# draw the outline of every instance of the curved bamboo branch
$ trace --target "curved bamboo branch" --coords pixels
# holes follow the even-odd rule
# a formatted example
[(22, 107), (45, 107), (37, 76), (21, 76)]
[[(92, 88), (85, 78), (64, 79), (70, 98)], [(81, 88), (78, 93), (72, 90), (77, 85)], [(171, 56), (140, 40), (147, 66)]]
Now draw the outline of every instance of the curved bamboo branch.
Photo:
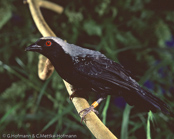
[[(59, 11), (54, 9), (59, 6), (55, 4), (53, 9), (53, 4), (51, 7), (51, 8), (49, 7), (52, 3), (44, 1), (38, 0), (27, 0), (27, 2), (29, 5), (32, 16), (38, 29), (43, 36), (56, 36), (46, 23), (40, 11), (40, 6), (47, 8), (54, 11)], [(96, 115), (96, 114), (92, 112), (88, 114), (85, 116), (86, 122), (85, 123), (86, 125), (96, 138), (101, 139), (117, 139), (113, 134), (101, 121)], [(74, 97), (72, 101), (78, 113), (82, 110), (89, 107), (89, 105), (87, 101), (84, 98)], [(46, 58), (43, 60), (49, 62), (47, 63), (46, 64), (46, 68), (44, 72), (43, 70), (43, 74), (47, 74), (49, 70), (49, 69), (53, 70), (53, 66), (51, 66), (51, 63)], [(69, 94), (70, 95), (72, 94), (71, 87), (71, 85), (64, 81), (66, 87)], [(62, 10), (60, 13), (63, 11), (63, 7)], [(45, 5), (46, 3), (46, 7)], [(42, 64), (44, 64), (43, 62)]]
[(61, 14), (63, 11), (63, 7), (60, 6), (56, 4), (49, 1), (45, 1), (41, 0), (43, 1), (39, 1), (39, 3), (38, 3), (40, 7), (45, 8), (46, 8), (53, 11), (59, 13), (57, 14)]

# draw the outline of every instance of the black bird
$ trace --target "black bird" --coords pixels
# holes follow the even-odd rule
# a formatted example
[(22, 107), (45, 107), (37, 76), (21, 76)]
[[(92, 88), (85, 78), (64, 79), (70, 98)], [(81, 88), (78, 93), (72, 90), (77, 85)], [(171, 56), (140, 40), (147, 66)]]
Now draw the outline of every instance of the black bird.
[[(25, 49), (27, 51), (34, 51), (42, 54), (48, 58), (51, 62), (60, 76), (66, 81), (72, 85), (74, 89), (74, 93), (80, 93), (79, 89), (87, 90), (95, 92), (99, 94), (100, 98), (96, 101), (88, 108), (81, 111), (80, 113), (83, 113), (82, 120), (84, 120), (84, 117), (91, 111), (98, 112), (94, 108), (108, 95), (118, 96), (122, 96), (126, 101), (130, 105), (134, 105), (138, 107), (147, 111), (151, 110), (151, 111), (155, 112), (158, 110), (162, 111), (162, 113), (173, 116), (173, 114), (168, 106), (161, 100), (148, 91), (139, 86), (139, 84), (132, 78), (130, 73), (121, 65), (109, 59), (104, 55), (97, 51), (82, 48), (73, 44), (70, 44), (57, 37), (42, 37), (36, 42)], [(75, 95), (71, 96), (71, 98)]]

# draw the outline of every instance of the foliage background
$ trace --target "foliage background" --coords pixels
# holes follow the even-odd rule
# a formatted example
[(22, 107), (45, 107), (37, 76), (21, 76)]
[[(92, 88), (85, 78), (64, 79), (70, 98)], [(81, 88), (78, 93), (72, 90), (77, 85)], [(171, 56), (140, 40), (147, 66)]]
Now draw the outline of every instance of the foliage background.
[[(86, 1), (78, 0), (58, 0), (52, 1), (64, 7), (65, 9), (63, 15), (58, 15), (51, 11), (42, 9), (43, 15), (50, 26), (59, 37), (77, 45), (90, 48), (95, 49), (100, 51), (110, 58), (122, 64), (134, 74), (137, 81), (145, 87), (150, 89), (152, 92), (170, 105), (173, 110), (174, 106), (174, 93), (173, 80), (174, 74), (174, 16), (172, 0), (168, 0), (164, 1), (160, 0), (123, 0), (90, 0)], [(18, 0), (12, 0), (8, 1), (0, 1), (0, 95), (0, 134), (35, 134), (39, 133), (48, 134), (75, 134), (79, 138), (94, 138), (93, 136), (84, 125), (80, 123), (80, 119), (73, 105), (69, 100), (67, 92), (61, 79), (55, 72), (47, 81), (41, 81), (37, 75), (38, 54), (24, 51), (25, 47), (34, 42), (41, 36), (34, 24), (28, 6), (23, 4), (23, 2)], [(122, 133), (126, 133), (126, 128), (120, 127), (129, 125), (128, 138), (133, 139), (146, 138), (146, 133), (147, 113), (138, 110), (133, 108), (130, 112), (130, 116), (123, 117), (125, 103), (123, 99), (111, 97), (109, 107), (107, 112), (106, 125), (119, 139)], [(154, 124), (151, 125), (151, 137), (160, 139), (165, 138), (173, 138), (173, 131), (174, 127), (172, 118), (166, 116), (161, 113), (156, 113), (154, 120)], [(98, 109), (100, 113), (99, 117), (103, 119), (102, 109), (106, 106), (104, 101)], [(122, 124), (122, 119), (130, 117), (128, 121)], [(89, 99), (90, 103), (96, 99), (96, 96)]]

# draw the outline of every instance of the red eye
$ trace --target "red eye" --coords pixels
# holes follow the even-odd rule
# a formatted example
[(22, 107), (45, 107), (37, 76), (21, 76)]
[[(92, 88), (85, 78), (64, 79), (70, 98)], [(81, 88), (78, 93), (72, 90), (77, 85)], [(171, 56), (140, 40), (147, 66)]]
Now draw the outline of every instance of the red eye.
[(46, 41), (46, 46), (51, 46), (52, 45), (51, 41)]

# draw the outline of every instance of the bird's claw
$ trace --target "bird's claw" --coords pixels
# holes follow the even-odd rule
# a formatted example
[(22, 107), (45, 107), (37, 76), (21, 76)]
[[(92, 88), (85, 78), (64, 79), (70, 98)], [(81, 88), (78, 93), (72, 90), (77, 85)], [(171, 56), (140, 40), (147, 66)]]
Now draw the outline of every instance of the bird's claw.
[[(94, 109), (94, 106), (92, 105), (89, 108), (84, 109), (83, 110), (79, 112), (79, 115), (81, 115), (82, 114), (82, 116), (81, 116), (81, 123), (82, 123), (82, 121), (85, 121), (85, 117), (89, 112), (93, 111), (94, 113), (99, 114), (99, 112), (98, 111)], [(83, 113), (83, 114), (82, 113)]]

